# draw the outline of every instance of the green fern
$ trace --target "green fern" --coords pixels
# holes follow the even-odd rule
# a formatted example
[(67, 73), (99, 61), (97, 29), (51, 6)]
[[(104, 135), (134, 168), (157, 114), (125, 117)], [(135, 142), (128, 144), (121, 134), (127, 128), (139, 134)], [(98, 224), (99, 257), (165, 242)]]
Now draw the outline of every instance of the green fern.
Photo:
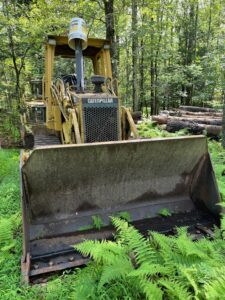
[(76, 250), (78, 250), (82, 255), (86, 257), (89, 256), (94, 259), (97, 263), (104, 263), (108, 264), (114, 262), (116, 258), (120, 257), (121, 261), (129, 259), (128, 258), (126, 252), (126, 251), (119, 243), (115, 243), (111, 241), (104, 241), (106, 240), (99, 241), (95, 241), (89, 240), (74, 246)]
[(13, 223), (11, 218), (7, 219), (1, 219), (0, 222), (0, 252), (4, 253), (8, 251), (14, 247), (15, 246), (15, 242), (13, 238)]
[(185, 285), (183, 285), (177, 281), (175, 281), (167, 279), (168, 280), (163, 279), (161, 280), (159, 280), (159, 285), (160, 285), (165, 288), (165, 292), (169, 300), (190, 300), (192, 299), (192, 295), (191, 294), (188, 290)]
[(86, 268), (85, 268), (81, 270), (77, 270), (77, 273), (75, 277), (74, 291), (71, 294), (71, 299), (87, 300), (88, 299), (98, 299), (97, 283), (96, 285), (96, 283), (99, 276), (99, 271), (100, 267), (94, 263), (89, 263)]
[(211, 282), (205, 285), (205, 299), (212, 300), (224, 300), (225, 298), (225, 275), (221, 275), (221, 277), (219, 277)]
[(157, 264), (143, 263), (140, 267), (131, 272), (130, 272), (129, 276), (134, 277), (151, 277), (152, 280), (156, 274), (158, 276), (161, 275), (165, 275), (169, 274), (170, 270), (165, 266)]
[(134, 255), (135, 261), (138, 265), (147, 262), (155, 263), (156, 261), (156, 254), (154, 250), (151, 246), (149, 239), (145, 239), (144, 236), (139, 233), (139, 231), (132, 226), (131, 225), (129, 226), (127, 222), (121, 219), (112, 217), (112, 222), (113, 224), (116, 228), (118, 233), (117, 237), (119, 241), (123, 244), (127, 246), (127, 249), (129, 253)]
[(224, 240), (225, 238), (225, 215), (223, 215), (221, 219), (221, 230), (223, 238)]
[(146, 297), (146, 299), (151, 300), (162, 300), (163, 298), (163, 293), (162, 291), (156, 284), (146, 280), (141, 280), (140, 283), (141, 288), (142, 288), (144, 293)]
[(101, 217), (97, 216), (92, 216), (93, 226), (93, 228), (97, 228), (96, 229), (100, 230), (103, 226), (104, 225), (102, 220)]
[(119, 212), (115, 215), (115, 217), (120, 218), (128, 222), (131, 222), (131, 214), (130, 216), (129, 212), (123, 211)]
[[(199, 241), (192, 241), (187, 232), (187, 228), (181, 228), (177, 229), (177, 236), (167, 236), (152, 231), (147, 238), (140, 234), (137, 229), (130, 225), (124, 220), (117, 218), (112, 218), (112, 222), (116, 229), (115, 242), (109, 241), (86, 241), (74, 247), (85, 256), (89, 256), (94, 260), (86, 269), (87, 275), (77, 280), (76, 299), (122, 299), (148, 299), (189, 300), (193, 299), (198, 300), (209, 299), (210, 296), (216, 300), (219, 293), (224, 292), (222, 284), (224, 279), (225, 267), (225, 242), (219, 233), (214, 241), (204, 238)], [(93, 286), (86, 289), (84, 283), (87, 276), (88, 286), (89, 282)], [(97, 268), (93, 272), (93, 266)]]
[(132, 263), (128, 259), (124, 260), (121, 260), (121, 258), (118, 258), (111, 264), (103, 266), (102, 271), (102, 273), (99, 282), (98, 289), (101, 289), (106, 283), (110, 283), (113, 280), (117, 280), (123, 278), (125, 278), (133, 269)]

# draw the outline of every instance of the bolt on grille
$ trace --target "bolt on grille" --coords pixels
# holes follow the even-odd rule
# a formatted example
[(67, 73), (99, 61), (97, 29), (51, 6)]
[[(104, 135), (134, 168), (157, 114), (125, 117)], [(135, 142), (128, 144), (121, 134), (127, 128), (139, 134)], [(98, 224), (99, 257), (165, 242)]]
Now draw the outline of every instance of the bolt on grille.
[(104, 104), (96, 106), (92, 104), (93, 105), (86, 105), (83, 107), (84, 129), (84, 138), (87, 143), (95, 142), (114, 141), (119, 140), (119, 133), (118, 110), (118, 105), (104, 106)]

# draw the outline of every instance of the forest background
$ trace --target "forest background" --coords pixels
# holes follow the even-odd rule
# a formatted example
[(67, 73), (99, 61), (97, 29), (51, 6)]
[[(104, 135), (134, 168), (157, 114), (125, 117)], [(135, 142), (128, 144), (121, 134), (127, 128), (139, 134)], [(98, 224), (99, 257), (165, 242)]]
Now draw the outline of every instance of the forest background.
[(18, 105), (23, 97), (29, 97), (31, 93), (29, 84), (31, 80), (42, 78), (44, 59), (43, 42), (48, 34), (67, 34), (69, 23), (72, 17), (82, 17), (87, 23), (90, 37), (108, 38), (112, 44), (111, 48), (113, 75), (118, 79), (120, 95), (122, 102), (136, 110), (146, 109), (147, 113), (156, 114), (161, 109), (167, 109), (181, 105), (179, 104), (222, 107), (225, 97), (225, 9), (224, 0), (111, 0), (72, 1), (52, 0), (0, 0), (0, 107)]

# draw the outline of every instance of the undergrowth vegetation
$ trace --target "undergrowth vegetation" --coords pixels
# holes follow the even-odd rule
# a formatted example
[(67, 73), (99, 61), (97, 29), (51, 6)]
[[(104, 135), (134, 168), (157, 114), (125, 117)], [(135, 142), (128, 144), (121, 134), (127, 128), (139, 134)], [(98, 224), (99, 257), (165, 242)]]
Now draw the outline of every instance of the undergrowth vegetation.
[(132, 226), (122, 219), (116, 218), (112, 218), (113, 224), (117, 230), (115, 242), (109, 241), (86, 241), (75, 247), (79, 251), (85, 256), (91, 256), (92, 260), (86, 268), (79, 271), (75, 277), (74, 290), (72, 293), (73, 299), (151, 299), (156, 300), (165, 299), (172, 300), (205, 299), (214, 300), (225, 299), (225, 243), (223, 234), (225, 227), (216, 230), (216, 238), (212, 241), (206, 238), (193, 242), (192, 237), (187, 234), (187, 228), (181, 228), (177, 229), (177, 236), (167, 236), (154, 232), (149, 232), (149, 237), (145, 238)]
[[(167, 236), (154, 232), (149, 232), (148, 236), (144, 237), (128, 223), (130, 221), (128, 217), (118, 216), (111, 218), (116, 230), (115, 241), (87, 241), (75, 247), (85, 256), (89, 255), (93, 258), (86, 268), (70, 271), (66, 271), (60, 276), (54, 277), (46, 284), (29, 287), (21, 284), (20, 267), (20, 259), (22, 251), (22, 233), (20, 203), (19, 172), (19, 151), (13, 150), (0, 150), (0, 293), (0, 299), (9, 300), (14, 299), (23, 300), (32, 299), (36, 300), (80, 299), (150, 299), (154, 300), (161, 299), (194, 299), (200, 300), (207, 299), (218, 300), (225, 299), (225, 218), (221, 223), (221, 229), (215, 229), (215, 239), (204, 238), (198, 241), (193, 241), (193, 237), (188, 234), (185, 228), (177, 229), (177, 236)], [(221, 194), (225, 201), (225, 152), (218, 142), (209, 142), (209, 147)], [(139, 132), (146, 137), (157, 137), (170, 135), (157, 127), (145, 123), (139, 126)], [(96, 228), (101, 225), (98, 219), (92, 218)]]
[(144, 138), (153, 138), (168, 137), (183, 136), (188, 134), (188, 133), (187, 129), (183, 129), (175, 133), (171, 133), (164, 130), (159, 126), (156, 123), (148, 121), (146, 121), (139, 124), (138, 123), (137, 128), (140, 136)]
[(18, 112), (14, 111), (10, 113), (6, 111), (5, 112), (1, 112), (0, 117), (0, 143), (1, 147), (8, 148), (17, 147), (22, 144), (21, 143), (21, 137), (19, 129), (19, 116)]

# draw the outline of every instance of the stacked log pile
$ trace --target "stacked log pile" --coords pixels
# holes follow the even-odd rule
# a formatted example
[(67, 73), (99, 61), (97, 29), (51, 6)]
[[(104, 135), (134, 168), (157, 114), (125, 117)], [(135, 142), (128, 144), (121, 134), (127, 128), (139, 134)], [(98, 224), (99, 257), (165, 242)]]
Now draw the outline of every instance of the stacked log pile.
[(202, 134), (205, 130), (208, 136), (219, 136), (222, 130), (222, 112), (211, 108), (206, 108), (190, 106), (180, 106), (178, 110), (168, 111), (161, 111), (159, 115), (152, 117), (152, 120), (161, 125), (165, 123), (166, 130), (170, 132), (175, 132), (182, 129), (187, 129), (190, 133), (195, 134)]

